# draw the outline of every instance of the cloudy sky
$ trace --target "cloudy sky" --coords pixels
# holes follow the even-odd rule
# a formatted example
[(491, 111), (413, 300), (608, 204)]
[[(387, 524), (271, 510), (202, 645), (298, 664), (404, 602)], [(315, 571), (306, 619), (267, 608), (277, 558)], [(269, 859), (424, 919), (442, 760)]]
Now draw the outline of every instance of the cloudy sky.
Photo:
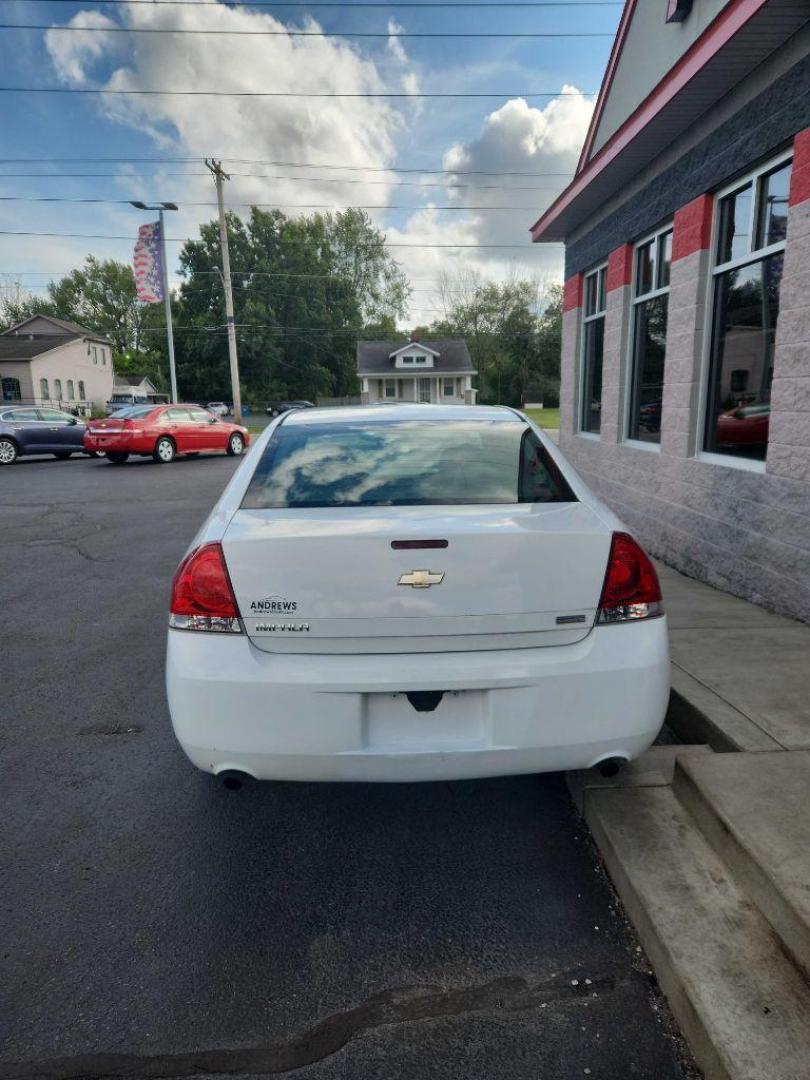
[[(0, 278), (5, 286), (17, 278), (35, 290), (81, 261), (85, 254), (129, 259), (131, 241), (6, 235), (10, 231), (102, 234), (129, 238), (148, 216), (113, 200), (172, 200), (182, 205), (166, 232), (176, 239), (195, 235), (199, 222), (213, 217), (214, 186), (202, 163), (203, 156), (219, 156), (234, 178), (225, 191), (229, 207), (258, 203), (300, 213), (305, 204), (368, 207), (413, 284), (411, 322), (426, 321), (436, 314), (435, 282), (440, 271), (466, 267), (500, 278), (517, 270), (541, 281), (560, 279), (561, 251), (529, 244), (528, 227), (565, 183), (575, 164), (621, 10), (619, 3), (475, 7), (294, 3), (242, 8), (206, 0), (177, 3), (75, 3), (70, 0), (12, 0), (4, 5), (4, 22), (52, 28), (0, 31), (0, 63), (5, 87), (132, 90), (301, 91), (325, 95), (389, 93), (401, 97), (240, 97), (3, 93), (0, 196), (23, 196), (26, 201), (0, 201)], [(418, 93), (489, 93), (493, 98), (422, 99)], [(170, 27), (213, 34), (97, 32), (119, 28), (158, 30)], [(506, 34), (592, 34), (588, 37), (493, 37)], [(111, 200), (99, 203), (31, 201), (51, 197)], [(406, 37), (410, 34), (458, 34), (465, 31), (481, 37)], [(327, 31), (334, 36), (290, 36), (292, 31)]]

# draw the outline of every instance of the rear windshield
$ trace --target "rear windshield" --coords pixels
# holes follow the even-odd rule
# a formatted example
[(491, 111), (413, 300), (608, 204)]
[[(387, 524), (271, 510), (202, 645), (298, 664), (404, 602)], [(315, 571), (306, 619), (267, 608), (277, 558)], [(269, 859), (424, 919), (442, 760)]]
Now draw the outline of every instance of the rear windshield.
[(120, 409), (111, 414), (111, 418), (126, 419), (141, 417), (145, 416), (154, 411), (155, 405), (142, 405), (140, 406), (135, 406)]
[(370, 421), (281, 425), (270, 440), (256, 468), (242, 504), (247, 509), (468, 504), (501, 504), (576, 501), (573, 493), (533, 432), (522, 423), (486, 420), (436, 421), (424, 420)]

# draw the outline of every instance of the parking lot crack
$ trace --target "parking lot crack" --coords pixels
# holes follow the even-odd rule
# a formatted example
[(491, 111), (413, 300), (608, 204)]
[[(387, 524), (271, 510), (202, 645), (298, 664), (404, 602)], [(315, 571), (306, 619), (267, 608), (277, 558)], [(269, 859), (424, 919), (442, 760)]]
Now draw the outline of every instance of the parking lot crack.
[(444, 988), (432, 986), (406, 987), (379, 992), (352, 1009), (336, 1012), (302, 1032), (260, 1047), (207, 1049), (160, 1055), (96, 1054), (17, 1063), (0, 1063), (0, 1080), (168, 1080), (196, 1076), (248, 1076), (284, 1074), (324, 1060), (364, 1034), (383, 1027), (452, 1018), (474, 1013), (499, 1015), (531, 1012), (555, 1003), (585, 1000), (614, 990), (622, 980), (611, 975), (571, 978), (562, 973), (548, 980), (532, 983), (519, 976), (502, 977), (477, 986)]

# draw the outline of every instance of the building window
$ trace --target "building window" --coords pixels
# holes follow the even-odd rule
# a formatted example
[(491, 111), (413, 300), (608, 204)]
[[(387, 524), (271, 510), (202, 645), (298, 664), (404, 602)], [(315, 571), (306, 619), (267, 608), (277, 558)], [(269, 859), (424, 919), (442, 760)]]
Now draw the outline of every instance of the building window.
[(98, 365), (98, 351), (96, 346), (92, 346), (92, 352), (93, 364)]
[(50, 398), (49, 386), (47, 378), (40, 378), (40, 395), (42, 400), (45, 401), (49, 400)]
[(397, 382), (393, 379), (386, 379), (384, 387), (384, 394), (385, 398), (390, 399), (396, 398), (397, 394)]
[(2, 401), (17, 401), (21, 400), (21, 389), (19, 379), (12, 377), (4, 377), (2, 380)]
[(62, 401), (62, 383), (60, 379), (56, 379), (54, 383), (54, 396), (57, 401)]
[(78, 385), (79, 394), (79, 398), (82, 402), (86, 400), (85, 387), (84, 381), (79, 380)]
[(106, 366), (106, 361), (107, 357), (105, 348), (102, 347), (99, 349), (103, 366)]
[(583, 339), (580, 420), (580, 431), (598, 434), (601, 428), (602, 375), (606, 302), (606, 285), (607, 267), (603, 266), (587, 275), (584, 282), (585, 298), (583, 321)]
[(703, 446), (707, 452), (764, 461), (767, 453), (773, 360), (785, 244), (791, 164), (790, 160), (764, 166), (717, 197), (717, 234), (713, 275), (713, 318)]
[(67, 380), (67, 398), (70, 402), (75, 400), (74, 384), (73, 380)]
[(634, 273), (632, 356), (630, 379), (629, 417), (627, 433), (629, 439), (658, 444), (660, 439), (672, 243), (672, 229), (668, 227), (638, 245), (635, 250)]
[(444, 385), (443, 390), (444, 396), (455, 396), (455, 381), (451, 379), (444, 380)]

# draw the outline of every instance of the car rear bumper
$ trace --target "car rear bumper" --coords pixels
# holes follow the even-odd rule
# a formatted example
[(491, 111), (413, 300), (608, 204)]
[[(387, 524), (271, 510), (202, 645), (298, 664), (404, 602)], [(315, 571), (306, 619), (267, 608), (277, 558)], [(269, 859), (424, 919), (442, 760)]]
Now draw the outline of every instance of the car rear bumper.
[[(634, 758), (650, 746), (663, 723), (669, 692), (669, 657), (665, 617), (632, 624), (597, 627), (583, 642), (568, 646), (486, 652), (349, 656), (270, 654), (254, 648), (246, 636), (169, 630), (167, 657), (167, 691), (174, 732), (191, 762), (212, 774), (236, 768), (260, 779), (324, 781), (401, 781), (455, 779), (590, 767), (609, 757)], [(417, 690), (443, 690), (444, 696), (434, 711), (418, 712), (404, 695)]]

